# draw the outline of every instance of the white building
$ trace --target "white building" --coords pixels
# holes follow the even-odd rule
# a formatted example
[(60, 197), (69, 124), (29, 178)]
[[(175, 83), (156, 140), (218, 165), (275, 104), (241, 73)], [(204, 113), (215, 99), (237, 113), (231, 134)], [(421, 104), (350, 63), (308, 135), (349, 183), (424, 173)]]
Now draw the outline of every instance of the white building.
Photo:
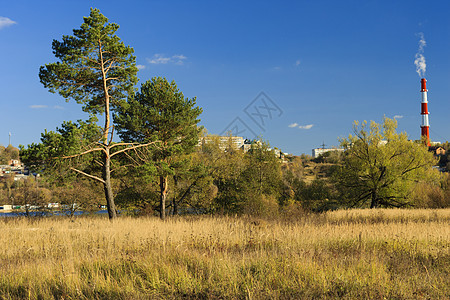
[(312, 149), (312, 154), (313, 158), (317, 158), (318, 157), (322, 154), (322, 155), (327, 152), (338, 151), (338, 152), (342, 152), (345, 150), (341, 148), (314, 148), (316, 149)]
[(218, 143), (220, 149), (225, 150), (227, 147), (231, 145), (233, 147), (237, 149), (244, 149), (244, 141), (245, 141), (243, 137), (233, 136), (218, 136), (208, 135), (210, 136), (201, 137), (198, 145), (201, 146), (202, 144), (206, 144), (216, 142)]

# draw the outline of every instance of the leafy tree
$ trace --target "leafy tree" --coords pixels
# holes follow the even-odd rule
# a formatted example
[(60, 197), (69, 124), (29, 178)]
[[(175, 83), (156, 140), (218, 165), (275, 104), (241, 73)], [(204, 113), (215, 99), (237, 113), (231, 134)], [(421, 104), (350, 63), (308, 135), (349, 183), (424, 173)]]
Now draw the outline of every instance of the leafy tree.
[(13, 204), (14, 206), (14, 199), (12, 196), (12, 188), (14, 184), (15, 180), (15, 173), (13, 172), (11, 172), (5, 176), (4, 179), (4, 184), (7, 191), (7, 199), (9, 204)]
[(278, 197), (281, 190), (281, 165), (280, 161), (275, 154), (273, 150), (271, 150), (266, 142), (261, 143), (254, 143), (249, 151), (245, 156), (246, 162), (246, 167), (242, 175), (244, 180), (248, 186), (250, 188), (260, 194), (272, 194)]
[(9, 159), (13, 159), (15, 160), (19, 159), (19, 150), (20, 149), (16, 148), (10, 144), (8, 147), (6, 147), (5, 151), (8, 155)]
[(73, 217), (77, 210), (78, 211), (89, 212), (94, 210), (98, 210), (99, 206), (102, 202), (99, 191), (100, 187), (99, 185), (93, 184), (94, 182), (88, 180), (84, 177), (82, 177), (58, 186), (53, 185), (51, 189), (53, 197), (52, 201), (61, 204), (62, 212), (69, 217)]
[(11, 159), (17, 160), (18, 158), (19, 160), (19, 149), (12, 146), (13, 145), (7, 145), (9, 146), (5, 148), (4, 146), (0, 145), (0, 164), (6, 165), (9, 164)]
[(298, 202), (301, 203), (302, 208), (314, 211), (321, 211), (338, 208), (338, 206), (335, 200), (333, 200), (335, 195), (334, 195), (332, 186), (327, 179), (315, 179), (310, 183), (308, 184), (302, 181), (296, 185), (295, 195)]
[(213, 177), (215, 186), (217, 186), (217, 196), (215, 200), (218, 209), (225, 213), (243, 213), (255, 215), (269, 215), (275, 213), (278, 208), (278, 202), (281, 200), (284, 187), (282, 180), (281, 164), (274, 152), (269, 148), (267, 143), (255, 142), (247, 153), (232, 146), (231, 139), (229, 145), (225, 149), (218, 141), (216, 144), (208, 143), (207, 147), (203, 146), (204, 150), (213, 158), (214, 171), (211, 173)]
[(283, 186), (282, 190), (282, 194), (280, 200), (280, 204), (287, 204), (291, 202), (295, 199), (297, 187), (303, 183), (302, 179), (304, 170), (303, 169), (303, 160), (299, 157), (292, 157), (289, 161), (281, 166)]
[(350, 206), (391, 207), (401, 207), (409, 204), (408, 197), (417, 181), (437, 181), (438, 173), (431, 168), (436, 162), (433, 156), (423, 144), (409, 141), (406, 134), (396, 132), (397, 121), (385, 117), (382, 125), (372, 121), (368, 128), (366, 120), (362, 123), (355, 122), (353, 129), (354, 134), (345, 139), (341, 139), (341, 144), (346, 150), (343, 157), (343, 162), (336, 175), (336, 182), (344, 201)]
[(30, 175), (26, 180), (20, 181), (14, 189), (13, 196), (15, 200), (14, 204), (18, 204), (22, 205), (25, 209), (25, 214), (27, 217), (31, 216), (30, 211), (31, 210), (38, 212), (44, 212), (48, 209), (47, 204), (51, 199), (51, 191), (45, 187), (41, 187), (35, 179)]
[(6, 148), (2, 145), (0, 145), (0, 163), (1, 165), (5, 165), (9, 163), (9, 158), (6, 153), (5, 150)]
[(241, 174), (240, 179), (242, 186), (240, 196), (244, 198), (242, 200), (243, 208), (243, 212), (256, 215), (272, 215), (278, 212), (278, 206), (283, 190), (283, 185), (281, 167), (281, 162), (273, 150), (269, 148), (268, 142), (257, 142), (252, 144), (251, 149), (245, 154), (245, 168)]
[(134, 157), (140, 164), (150, 172), (156, 172), (159, 180), (160, 202), (160, 219), (165, 219), (166, 202), (169, 185), (168, 177), (174, 174), (174, 170), (177, 166), (176, 160), (179, 155), (192, 152), (198, 143), (201, 128), (197, 126), (202, 109), (196, 106), (196, 98), (184, 98), (183, 93), (179, 91), (174, 80), (170, 84), (165, 78), (155, 77), (141, 85), (140, 92), (130, 97), (127, 104), (120, 107), (114, 117), (120, 137), (126, 142), (146, 144), (154, 141), (158, 141), (157, 149), (149, 152), (146, 148), (141, 148), (140, 154)]
[(39, 74), (41, 83), (53, 93), (57, 92), (67, 100), (72, 99), (83, 106), (83, 111), (91, 113), (104, 113), (105, 121), (101, 137), (90, 149), (77, 153), (83, 155), (96, 151), (102, 152), (102, 177), (90, 175), (75, 168), (72, 169), (102, 183), (108, 208), (109, 218), (116, 218), (116, 212), (111, 182), (111, 157), (128, 149), (123, 149), (112, 151), (112, 147), (136, 147), (136, 145), (126, 144), (112, 144), (113, 130), (111, 122), (111, 112), (120, 107), (126, 102), (126, 97), (134, 92), (134, 86), (138, 80), (136, 76), (138, 70), (135, 63), (134, 50), (120, 41), (119, 37), (115, 34), (120, 26), (114, 23), (108, 23), (108, 19), (97, 9), (91, 9), (89, 17), (84, 17), (84, 22), (79, 29), (73, 29), (73, 36), (64, 35), (61, 41), (54, 40), (52, 44), (53, 53), (59, 61), (41, 66)]
[(200, 213), (210, 213), (214, 211), (215, 207), (213, 201), (217, 194), (217, 188), (214, 184), (212, 174), (215, 170), (215, 166), (214, 161), (209, 160), (205, 154), (199, 150), (183, 158), (183, 161), (182, 167), (176, 168), (175, 173), (172, 178), (174, 183), (174, 193), (172, 201), (173, 214), (176, 215), (180, 206), (189, 207), (193, 212)]
[(198, 154), (206, 166), (207, 171), (212, 178), (215, 189), (217, 189), (215, 198), (212, 204), (211, 210), (218, 210), (222, 212), (240, 212), (243, 205), (241, 205), (242, 198), (241, 183), (240, 178), (241, 174), (245, 168), (244, 154), (242, 150), (236, 148), (232, 141), (231, 136), (225, 145), (218, 136), (209, 136), (203, 140)]

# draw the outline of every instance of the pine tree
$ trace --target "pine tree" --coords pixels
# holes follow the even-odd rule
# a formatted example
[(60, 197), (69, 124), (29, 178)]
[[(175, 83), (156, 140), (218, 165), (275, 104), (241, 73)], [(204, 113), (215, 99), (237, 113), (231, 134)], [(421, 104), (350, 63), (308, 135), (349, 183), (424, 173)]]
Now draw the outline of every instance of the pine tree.
[(160, 218), (165, 220), (165, 207), (169, 186), (168, 177), (174, 174), (177, 156), (191, 152), (198, 143), (201, 128), (197, 126), (202, 109), (196, 106), (196, 98), (189, 99), (184, 97), (183, 93), (179, 91), (175, 82), (170, 83), (164, 78), (156, 77), (142, 84), (140, 91), (135, 96), (130, 98), (127, 104), (120, 107), (114, 117), (120, 137), (126, 142), (143, 143), (143, 144), (158, 140), (157, 148), (140, 156), (142, 165), (150, 170), (156, 170), (159, 181), (160, 199)]
[[(41, 67), (39, 74), (41, 83), (53, 93), (57, 92), (67, 100), (72, 99), (83, 106), (83, 111), (95, 114), (100, 113), (104, 114), (105, 121), (101, 136), (94, 148), (78, 153), (82, 155), (94, 151), (102, 151), (102, 177), (92, 176), (74, 168), (74, 170), (99, 181), (103, 184), (110, 219), (117, 217), (111, 183), (111, 158), (125, 149), (113, 152), (112, 148), (120, 145), (112, 143), (113, 129), (111, 122), (111, 115), (114, 110), (120, 108), (126, 101), (127, 95), (134, 93), (134, 86), (138, 80), (136, 76), (138, 70), (135, 63), (134, 50), (122, 42), (116, 34), (119, 25), (112, 23), (108, 23), (108, 19), (97, 9), (91, 9), (89, 17), (84, 17), (84, 22), (79, 29), (73, 29), (73, 36), (64, 35), (61, 41), (54, 40), (52, 44), (53, 52), (58, 61)], [(137, 146), (120, 144), (122, 146)]]

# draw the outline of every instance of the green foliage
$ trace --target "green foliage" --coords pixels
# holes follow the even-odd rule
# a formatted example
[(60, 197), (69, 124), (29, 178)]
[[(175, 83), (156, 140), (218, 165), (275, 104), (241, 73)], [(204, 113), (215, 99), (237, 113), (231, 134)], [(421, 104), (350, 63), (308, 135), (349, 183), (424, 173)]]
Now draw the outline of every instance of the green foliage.
[[(128, 103), (118, 109), (114, 117), (120, 137), (126, 142), (148, 143), (157, 140), (156, 148), (143, 148), (128, 157), (139, 166), (138, 170), (152, 171), (148, 179), (159, 179), (160, 193), (160, 218), (165, 219), (165, 205), (167, 195), (169, 191), (169, 176), (174, 176), (177, 169), (182, 169), (185, 164), (180, 157), (185, 154), (191, 153), (197, 144), (201, 127), (197, 126), (202, 109), (196, 106), (196, 99), (185, 98), (183, 93), (179, 91), (174, 80), (170, 84), (165, 78), (155, 77), (141, 85), (140, 92), (128, 99)], [(151, 177), (155, 174), (159, 177)]]
[(249, 151), (245, 156), (246, 160), (246, 167), (242, 175), (242, 181), (246, 183), (247, 188), (252, 190), (259, 194), (273, 195), (278, 198), (280, 193), (281, 181), (281, 166), (280, 161), (275, 154), (273, 150), (269, 148), (269, 144), (265, 142), (261, 143), (254, 143)]
[(91, 163), (93, 159), (98, 158), (99, 154), (93, 153), (89, 155), (70, 157), (89, 149), (90, 146), (98, 141), (101, 136), (102, 130), (96, 123), (97, 119), (94, 115), (86, 121), (79, 120), (75, 123), (71, 121), (64, 121), (61, 127), (56, 129), (56, 131), (46, 131), (41, 134), (41, 142), (32, 144), (25, 147), (20, 144), (20, 156), (23, 163), (33, 172), (37, 172), (43, 174), (47, 177), (51, 177), (61, 180), (68, 176), (67, 171), (68, 167), (75, 166), (85, 170), (92, 167)]
[(217, 159), (217, 165), (218, 171), (213, 175), (215, 184), (218, 189), (216, 201), (219, 210), (228, 213), (243, 213), (255, 215), (275, 215), (278, 211), (278, 203), (283, 190), (281, 167), (281, 163), (269, 146), (266, 142), (260, 143), (258, 142), (253, 144), (251, 150), (244, 154), (242, 150), (228, 151), (222, 154), (222, 157)]
[(214, 211), (214, 199), (217, 194), (217, 188), (213, 183), (213, 178), (210, 173), (213, 169), (211, 163), (204, 160), (200, 152), (194, 152), (193, 154), (180, 157), (179, 164), (175, 169), (175, 173), (172, 177), (174, 189), (173, 188), (172, 213), (175, 215), (184, 209), (194, 213), (210, 213)]
[(120, 136), (124, 141), (145, 143), (152, 141), (159, 141), (158, 148), (153, 153), (154, 161), (165, 161), (168, 157), (179, 154), (192, 152), (194, 147), (198, 142), (198, 138), (201, 128), (196, 126), (199, 121), (198, 117), (200, 116), (202, 109), (196, 106), (196, 98), (189, 99), (184, 97), (183, 93), (179, 91), (174, 81), (169, 83), (165, 78), (155, 77), (141, 85), (140, 91), (134, 97), (130, 97), (127, 104), (120, 108), (114, 116), (117, 130)]
[(215, 194), (214, 198), (211, 203), (209, 212), (235, 212), (239, 211), (240, 203), (241, 199), (238, 196), (242, 193), (239, 183), (239, 176), (245, 168), (244, 154), (242, 150), (236, 149), (231, 140), (224, 145), (218, 136), (213, 136), (209, 135), (203, 140), (198, 152), (194, 154), (203, 165), (208, 176), (204, 179), (210, 181), (211, 185), (209, 191)]
[(342, 160), (342, 152), (338, 150), (334, 151), (329, 151), (319, 155), (317, 158), (311, 160), (317, 163), (329, 163), (336, 164), (341, 162)]
[(114, 23), (108, 23), (108, 19), (97, 9), (91, 9), (89, 17), (84, 17), (84, 22), (79, 29), (73, 29), (73, 36), (64, 35), (61, 41), (53, 40), (52, 47), (54, 55), (59, 61), (55, 63), (46, 64), (40, 68), (39, 76), (41, 83), (53, 93), (57, 92), (66, 99), (74, 99), (77, 103), (84, 104), (83, 110), (92, 113), (103, 112), (108, 95), (111, 99), (112, 107), (120, 106), (127, 95), (133, 92), (134, 85), (138, 82), (136, 75), (138, 70), (135, 64), (134, 49), (125, 45), (115, 34), (120, 26)]
[[(118, 192), (115, 199), (117, 203), (121, 208), (132, 212), (135, 211), (142, 215), (152, 215), (154, 211), (158, 208), (159, 202), (159, 197), (158, 193), (159, 187), (157, 183), (158, 176), (156, 176), (156, 170), (152, 164), (143, 164), (137, 166), (127, 167), (119, 169), (119, 172), (115, 172), (114, 178), (120, 182)], [(127, 161), (124, 159), (120, 162), (127, 166)]]
[(397, 122), (385, 117), (382, 126), (372, 121), (367, 128), (367, 122), (360, 123), (355, 122), (354, 129), (354, 135), (350, 135), (347, 139), (342, 139), (341, 144), (346, 149), (343, 159), (343, 163), (336, 175), (335, 179), (343, 200), (348, 206), (375, 207), (399, 207), (412, 204), (408, 199), (416, 182), (421, 181), (436, 182), (438, 178), (438, 173), (431, 168), (437, 163), (425, 145), (409, 141), (405, 133), (396, 133)]
[(294, 190), (302, 181), (304, 169), (303, 166), (303, 160), (299, 157), (292, 157), (289, 162), (282, 164), (281, 168), (282, 174), (283, 185), (283, 189), (280, 204), (284, 204), (294, 199), (295, 195), (295, 191)]
[[(90, 174), (100, 174), (99, 160), (101, 159), (100, 153), (92, 151), (81, 156), (77, 154), (90, 149), (91, 145), (97, 143), (102, 134), (102, 130), (97, 124), (97, 119), (94, 115), (86, 121), (80, 120), (76, 123), (69, 121), (62, 124), (61, 128), (57, 128), (56, 131), (46, 131), (41, 134), (41, 142), (32, 144), (25, 147), (21, 145), (20, 153), (22, 160), (31, 171), (43, 175), (40, 180), (41, 184), (45, 184), (51, 192), (51, 199), (46, 199), (46, 203), (51, 202), (56, 202), (69, 208), (64, 210), (72, 213), (78, 209), (89, 211), (97, 207), (98, 203), (104, 203), (99, 197), (101, 190), (90, 181), (78, 173), (71, 172), (72, 167)], [(14, 193), (20, 192), (20, 189), (14, 189)]]
[(295, 200), (300, 203), (303, 209), (311, 211), (319, 212), (337, 208), (339, 207), (335, 200), (336, 196), (334, 191), (333, 186), (328, 180), (324, 179), (314, 179), (310, 184), (306, 184), (304, 181), (300, 181), (295, 187)]
[(116, 214), (113, 191), (111, 181), (111, 157), (119, 152), (111, 153), (113, 134), (114, 130), (110, 123), (111, 112), (120, 107), (125, 103), (128, 95), (134, 93), (134, 86), (138, 80), (136, 76), (138, 70), (135, 62), (134, 51), (130, 46), (125, 46), (115, 34), (119, 27), (116, 23), (108, 23), (108, 19), (97, 9), (91, 9), (90, 16), (84, 18), (84, 22), (79, 29), (73, 29), (73, 36), (63, 36), (62, 41), (54, 40), (52, 44), (53, 53), (59, 61), (42, 66), (39, 73), (41, 83), (53, 93), (57, 92), (67, 100), (72, 99), (83, 106), (83, 111), (95, 114), (104, 112), (105, 124), (102, 131), (102, 136), (96, 148), (77, 153), (78, 156), (84, 155), (88, 151), (97, 151), (103, 154), (101, 165), (102, 169), (101, 178), (78, 170), (82, 174), (95, 179), (103, 184), (110, 219), (115, 218)]

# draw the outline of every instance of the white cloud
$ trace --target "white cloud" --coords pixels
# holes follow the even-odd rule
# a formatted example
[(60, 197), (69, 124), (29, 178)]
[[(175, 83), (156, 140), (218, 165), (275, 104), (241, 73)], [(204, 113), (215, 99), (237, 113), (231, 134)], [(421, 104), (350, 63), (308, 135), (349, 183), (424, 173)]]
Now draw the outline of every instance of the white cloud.
[(183, 60), (187, 59), (187, 57), (183, 55), (175, 55), (171, 57), (175, 59)]
[(298, 59), (295, 63), (295, 65), (297, 68), (300, 64), (302, 62), (299, 60)]
[(306, 125), (301, 125), (297, 127), (300, 129), (308, 130), (310, 129), (315, 125), (313, 124), (310, 124)]
[(170, 60), (170, 58), (168, 57), (164, 57), (163, 55), (159, 54), (155, 54), (153, 58), (151, 59), (147, 58), (147, 61), (151, 64), (167, 64)]
[(287, 126), (290, 128), (297, 128), (307, 130), (311, 129), (314, 125), (314, 124), (303, 125), (299, 125), (299, 124), (295, 122)]
[(12, 25), (16, 24), (16, 22), (6, 17), (4, 17), (0, 16), (0, 29), (8, 27)]
[(30, 105), (29, 108), (36, 109), (40, 109), (49, 107), (46, 105)]
[(169, 57), (162, 54), (155, 54), (152, 59), (148, 58), (147, 57), (147, 61), (151, 64), (169, 64), (183, 65), (185, 60), (187, 59), (187, 57), (181, 54), (177, 54)]
[(396, 119), (401, 119), (405, 116), (401, 115), (394, 115), (393, 118)]
[(174, 63), (178, 65), (182, 65), (184, 64), (184, 60), (188, 59), (187, 58), (186, 56), (182, 55), (174, 55), (173, 57), (172, 55), (172, 60), (176, 62)]
[(144, 65), (136, 65), (136, 67), (140, 70), (142, 70), (146, 68), (146, 66)]

